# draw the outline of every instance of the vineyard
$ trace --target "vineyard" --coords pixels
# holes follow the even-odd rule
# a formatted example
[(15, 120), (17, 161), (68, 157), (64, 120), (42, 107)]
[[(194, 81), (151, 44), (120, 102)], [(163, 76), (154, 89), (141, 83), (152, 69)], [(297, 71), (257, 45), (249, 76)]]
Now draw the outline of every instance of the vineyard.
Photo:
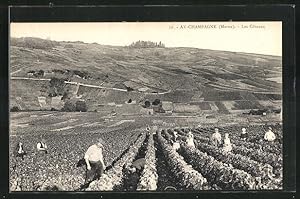
[[(282, 149), (282, 126), (278, 124), (271, 125), (278, 138), (272, 143), (267, 143), (262, 139), (267, 126), (261, 125), (247, 126), (250, 138), (246, 141), (239, 140), (239, 136), (242, 126), (236, 125), (219, 127), (221, 134), (229, 133), (233, 148), (232, 152), (225, 152), (211, 144), (209, 138), (214, 131), (214, 127), (201, 127), (191, 129), (194, 136), (195, 149), (188, 147), (185, 143), (187, 133), (190, 129), (182, 128), (162, 128), (156, 131), (152, 130), (148, 131), (143, 127), (135, 128), (129, 124), (106, 132), (101, 131), (99, 127), (87, 132), (91, 125), (85, 124), (78, 127), (78, 121), (83, 122), (78, 115), (77, 127), (69, 129), (62, 127), (61, 132), (44, 133), (43, 136), (47, 141), (50, 150), (48, 154), (40, 154), (35, 152), (35, 144), (40, 140), (40, 134), (36, 128), (26, 128), (10, 138), (10, 191), (166, 191), (174, 190), (181, 191), (204, 190), (275, 190), (282, 189), (283, 172)], [(104, 160), (107, 167), (103, 175), (98, 179), (90, 183), (87, 187), (83, 187), (84, 182), (85, 166), (78, 166), (78, 162), (83, 156), (86, 149), (99, 137), (105, 141), (104, 148)], [(28, 153), (23, 160), (16, 158), (13, 154), (14, 147), (21, 138)], [(140, 172), (128, 173), (127, 170), (136, 159), (145, 158), (144, 168)], [(178, 133), (178, 139), (180, 143), (180, 150), (174, 150), (172, 144), (174, 130)], [(59, 117), (55, 116), (51, 125), (64, 124)], [(42, 120), (39, 125), (43, 125)]]

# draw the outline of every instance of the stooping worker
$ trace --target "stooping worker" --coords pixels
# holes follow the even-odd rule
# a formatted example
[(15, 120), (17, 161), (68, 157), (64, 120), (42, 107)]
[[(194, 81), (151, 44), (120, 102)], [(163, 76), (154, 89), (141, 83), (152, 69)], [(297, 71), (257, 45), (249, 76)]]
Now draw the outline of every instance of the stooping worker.
[(172, 142), (173, 146), (172, 144), (173, 150), (178, 151), (176, 150), (180, 149), (180, 145), (178, 141), (174, 141), (176, 142)]
[(264, 136), (264, 138), (266, 141), (270, 141), (271, 142), (275, 140), (276, 138), (275, 134), (273, 132), (271, 127), (269, 127)]
[(194, 140), (194, 136), (190, 130), (189, 131), (187, 135), (186, 143), (188, 147), (195, 148)]
[(136, 191), (136, 185), (138, 184), (140, 177), (141, 174), (144, 168), (145, 164), (145, 158), (140, 158), (136, 160), (131, 164), (124, 165), (125, 169), (124, 176), (128, 178), (130, 175), (130, 180), (124, 181), (124, 187), (126, 187), (124, 191)]
[(230, 140), (229, 135), (230, 134), (226, 133), (225, 133), (224, 137), (225, 135), (223, 147), (223, 151), (228, 152), (230, 152), (232, 149), (232, 145)]
[(38, 141), (36, 148), (37, 146), (37, 151), (42, 152), (44, 152), (46, 155), (48, 153), (47, 148), (46, 141), (47, 140), (43, 139), (39, 142)]
[(178, 137), (177, 132), (178, 131), (173, 130), (173, 135), (175, 143), (176, 142)]
[(131, 170), (134, 172), (138, 171), (142, 171), (145, 165), (145, 158), (140, 158), (136, 160), (130, 165)]
[(23, 144), (24, 143), (20, 142), (17, 144), (16, 151), (16, 157), (21, 157), (22, 159), (23, 160), (24, 160), (24, 156), (27, 154), (24, 149)]
[(219, 134), (219, 129), (217, 128), (215, 128), (215, 132), (213, 133), (211, 137), (211, 141), (212, 145), (217, 146), (215, 147), (220, 147), (222, 143), (222, 138), (220, 132)]
[(242, 131), (240, 136), (241, 140), (245, 140), (244, 141), (248, 139), (248, 131), (247, 133), (246, 128), (242, 128)]
[(89, 147), (85, 154), (84, 159), (86, 163), (86, 174), (85, 183), (88, 183), (100, 177), (103, 173), (105, 169), (105, 165), (103, 159), (103, 153), (102, 155), (103, 149), (103, 140), (100, 138), (99, 138), (97, 143)]

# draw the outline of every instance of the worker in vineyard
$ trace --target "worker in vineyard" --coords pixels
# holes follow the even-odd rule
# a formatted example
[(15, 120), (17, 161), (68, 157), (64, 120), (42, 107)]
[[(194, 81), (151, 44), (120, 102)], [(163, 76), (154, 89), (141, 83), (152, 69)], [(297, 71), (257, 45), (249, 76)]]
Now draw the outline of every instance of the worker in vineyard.
[(16, 157), (21, 157), (22, 160), (24, 160), (24, 156), (27, 154), (24, 149), (23, 144), (22, 142), (19, 142), (16, 148)]
[(187, 135), (186, 143), (188, 147), (195, 148), (194, 140), (194, 136), (190, 130)]
[(103, 153), (102, 155), (103, 149), (103, 140), (100, 138), (99, 138), (97, 143), (89, 147), (85, 154), (84, 159), (86, 163), (87, 169), (86, 174), (85, 183), (88, 183), (100, 177), (103, 173), (105, 169), (105, 165), (103, 159)]
[(219, 134), (219, 129), (217, 128), (215, 128), (215, 132), (212, 134), (211, 138), (211, 142), (213, 146), (220, 147), (222, 144), (222, 138), (220, 132)]
[(39, 143), (38, 141), (36, 148), (37, 146), (37, 151), (42, 152), (44, 152), (46, 154), (49, 152), (47, 150), (48, 148), (46, 144), (46, 140), (44, 139), (42, 139)]
[(140, 158), (136, 160), (130, 165), (131, 170), (134, 172), (139, 171), (140, 173), (143, 169), (145, 165), (145, 158)]
[(244, 141), (248, 139), (248, 131), (247, 133), (246, 128), (242, 128), (242, 131), (240, 136), (241, 140), (245, 140)]
[(224, 137), (225, 135), (223, 146), (223, 151), (228, 152), (230, 152), (232, 149), (232, 145), (230, 140), (229, 135), (230, 134), (226, 133), (225, 133)]
[(124, 166), (125, 168), (124, 173), (124, 177), (126, 178), (130, 178), (130, 180), (128, 180), (124, 181), (124, 191), (136, 191), (136, 186), (139, 182), (140, 178), (140, 176), (144, 168), (146, 162), (145, 158), (138, 158), (130, 164), (130, 163)]
[(176, 142), (178, 137), (177, 132), (178, 131), (173, 130), (174, 143), (175, 142)]
[(176, 140), (174, 143), (172, 140), (172, 144), (173, 150), (175, 150), (176, 151), (180, 149), (180, 146), (179, 141)]
[(266, 141), (273, 142), (276, 138), (275, 134), (273, 132), (271, 127), (269, 127), (264, 136), (264, 138)]

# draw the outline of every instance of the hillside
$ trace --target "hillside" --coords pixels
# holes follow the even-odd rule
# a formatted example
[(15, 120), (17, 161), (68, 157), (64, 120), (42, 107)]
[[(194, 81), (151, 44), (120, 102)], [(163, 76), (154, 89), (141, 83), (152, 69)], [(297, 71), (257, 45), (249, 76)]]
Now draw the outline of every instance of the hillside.
[[(63, 77), (73, 81), (113, 88), (125, 89), (130, 88), (139, 93), (134, 94), (138, 100), (148, 98), (156, 98), (159, 93), (165, 93), (159, 96), (165, 100), (184, 103), (201, 101), (246, 100), (281, 100), (281, 78), (282, 70), (281, 57), (253, 54), (180, 47), (176, 48), (159, 47), (149, 48), (134, 48), (130, 47), (101, 45), (96, 43), (90, 44), (79, 42), (59, 42), (34, 38), (12, 38), (10, 52), (10, 71), (12, 77), (27, 77), (41, 70), (45, 73), (42, 78)], [(131, 94), (118, 92), (113, 94), (106, 95), (105, 103), (117, 99), (121, 101), (126, 101)], [(91, 98), (95, 95), (99, 97), (94, 91), (80, 87), (78, 92)], [(12, 87), (10, 89), (28, 89)], [(20, 82), (17, 87), (23, 87)]]

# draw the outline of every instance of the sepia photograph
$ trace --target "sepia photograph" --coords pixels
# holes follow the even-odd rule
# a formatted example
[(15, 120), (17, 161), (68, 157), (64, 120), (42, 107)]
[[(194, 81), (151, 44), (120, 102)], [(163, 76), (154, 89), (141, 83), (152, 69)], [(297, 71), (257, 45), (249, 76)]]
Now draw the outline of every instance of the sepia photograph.
[(282, 21), (214, 21), (209, 22), (52, 22), (44, 23), (10, 22), (9, 54), (9, 192), (69, 191), (76, 192), (104, 191), (125, 192), (162, 192), (282, 190), (283, 186), (282, 73)]

